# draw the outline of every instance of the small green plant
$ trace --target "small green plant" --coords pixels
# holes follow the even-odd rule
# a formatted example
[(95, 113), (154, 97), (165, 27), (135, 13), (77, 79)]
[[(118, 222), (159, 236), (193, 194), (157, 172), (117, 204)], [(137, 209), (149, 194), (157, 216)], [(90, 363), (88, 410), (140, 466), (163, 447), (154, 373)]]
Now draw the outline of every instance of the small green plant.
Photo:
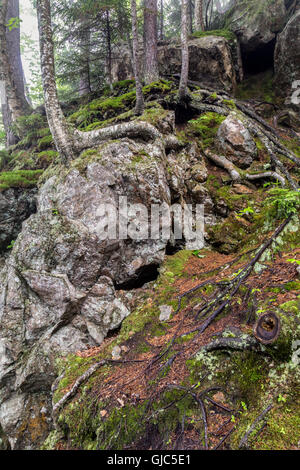
[(242, 401), (241, 404), (242, 407), (244, 411), (247, 411), (248, 409), (246, 403)]
[(292, 263), (294, 263), (300, 266), (300, 260), (294, 259), (288, 259), (287, 262)]
[(270, 191), (268, 197), (265, 201), (264, 204), (268, 211), (270, 217), (278, 219), (286, 218), (293, 214), (296, 214), (300, 209), (300, 191), (280, 188), (275, 188)]
[(200, 254), (201, 250), (194, 250), (192, 253), (192, 255), (197, 257), (200, 258), (204, 258), (205, 256), (206, 255), (202, 255)]
[(15, 243), (15, 240), (10, 241), (12, 242), (7, 246), (7, 249), (12, 249)]
[(237, 215), (240, 217), (240, 216), (253, 214), (254, 213), (254, 209), (251, 207), (249, 206), (239, 212), (238, 213)]
[(285, 403), (286, 402), (286, 398), (280, 394), (279, 395), (277, 399), (278, 403), (283, 402)]

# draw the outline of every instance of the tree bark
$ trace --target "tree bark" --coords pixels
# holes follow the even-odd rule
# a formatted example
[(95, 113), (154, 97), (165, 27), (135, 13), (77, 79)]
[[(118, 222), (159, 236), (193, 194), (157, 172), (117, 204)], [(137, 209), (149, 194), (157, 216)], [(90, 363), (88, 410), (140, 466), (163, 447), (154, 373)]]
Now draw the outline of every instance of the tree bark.
[(164, 38), (164, 0), (160, 0), (160, 40), (163, 40)]
[(131, 0), (131, 4), (132, 26), (132, 31), (133, 41), (132, 39), (133, 47), (133, 67), (136, 85), (136, 104), (135, 111), (137, 115), (142, 115), (144, 108), (144, 101), (140, 76), (139, 66), (138, 49), (138, 38), (137, 21), (136, 0)]
[(54, 52), (53, 40), (52, 36), (51, 15), (50, 0), (37, 0), (37, 7), (39, 31), (40, 43), (41, 67), (45, 105), (49, 127), (57, 149), (64, 163), (67, 163), (74, 158), (74, 147), (73, 138), (69, 130), (67, 122), (62, 112), (58, 99), (55, 77)]
[(187, 87), (189, 68), (189, 61), (188, 38), (188, 4), (189, 0), (181, 0), (182, 7), (181, 10), (181, 37), (182, 47), (181, 45), (182, 53), (182, 62), (180, 82), (179, 89), (179, 101), (184, 101), (186, 97), (187, 93)]
[(82, 50), (83, 66), (79, 82), (79, 96), (83, 96), (91, 92), (90, 77), (90, 29), (87, 21), (85, 15), (82, 15), (81, 20), (80, 45)]
[(157, 0), (145, 0), (144, 5), (144, 31), (145, 53), (145, 82), (148, 84), (158, 80), (159, 76), (158, 67), (157, 37)]
[(107, 9), (106, 12), (106, 26), (107, 46), (107, 76), (109, 85), (112, 90), (112, 58), (111, 39), (111, 35), (110, 16), (109, 9)]
[(204, 31), (205, 29), (203, 15), (203, 0), (196, 0), (195, 3), (195, 27), (196, 31)]
[(29, 110), (29, 105), (26, 100), (24, 86), (24, 75), (21, 61), (20, 46), (20, 33), (19, 28), (14, 28), (10, 33), (5, 26), (10, 18), (19, 16), (19, 5), (17, 0), (2, 0), (0, 7), (0, 80), (2, 83), (2, 97), (1, 101), (4, 127), (6, 132), (7, 140), (7, 146), (14, 144), (17, 140), (12, 131), (11, 126), (15, 121)]

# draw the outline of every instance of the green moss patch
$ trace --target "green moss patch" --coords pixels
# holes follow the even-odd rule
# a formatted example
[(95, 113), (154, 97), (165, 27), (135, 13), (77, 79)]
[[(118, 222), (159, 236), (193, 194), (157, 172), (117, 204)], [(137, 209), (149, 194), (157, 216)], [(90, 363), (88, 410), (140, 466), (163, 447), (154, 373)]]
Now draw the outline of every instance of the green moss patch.
[(231, 30), (227, 29), (217, 29), (219, 30), (203, 31), (197, 31), (192, 34), (193, 39), (194, 38), (200, 38), (210, 36), (224, 37), (226, 39), (230, 42), (233, 42), (237, 40), (236, 36)]
[(211, 112), (207, 112), (196, 119), (190, 120), (188, 124), (191, 132), (194, 136), (199, 137), (202, 147), (205, 148), (212, 146), (214, 142), (217, 133), (220, 125), (227, 117)]
[(28, 188), (36, 186), (39, 178), (42, 174), (42, 170), (17, 170), (19, 171), (4, 172), (0, 173), (0, 191), (2, 191), (11, 188)]

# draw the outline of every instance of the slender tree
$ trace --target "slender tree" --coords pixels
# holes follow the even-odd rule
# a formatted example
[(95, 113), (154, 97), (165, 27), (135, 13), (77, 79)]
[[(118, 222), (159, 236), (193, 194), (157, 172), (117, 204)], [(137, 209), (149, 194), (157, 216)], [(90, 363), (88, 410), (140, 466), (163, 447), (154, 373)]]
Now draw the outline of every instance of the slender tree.
[(205, 27), (204, 25), (203, 10), (203, 0), (196, 0), (195, 3), (195, 29), (198, 31), (204, 31)]
[(163, 40), (164, 38), (164, 0), (160, 0), (160, 29), (159, 34), (160, 40)]
[(189, 61), (188, 38), (188, 0), (181, 0), (181, 38), (182, 62), (181, 73), (179, 89), (179, 101), (184, 101), (187, 95), (187, 88), (189, 69)]
[(30, 107), (25, 95), (25, 85), (24, 74), (21, 60), (20, 43), (20, 31), (18, 23), (19, 15), (19, 0), (2, 0), (0, 3), (0, 80), (2, 83), (2, 105), (1, 109), (3, 117), (3, 121), (7, 138), (7, 145), (15, 144), (17, 140), (13, 132), (11, 126), (17, 119), (29, 111)]
[(137, 21), (137, 17), (136, 0), (131, 0), (131, 4), (132, 26), (133, 60), (133, 67), (136, 84), (136, 103), (135, 112), (139, 115), (143, 113), (144, 107), (144, 101), (140, 76), (139, 66), (138, 47), (138, 36)]
[(90, 35), (91, 35), (89, 23), (86, 16), (84, 11), (80, 16), (80, 46), (82, 53), (82, 58), (83, 66), (81, 70), (79, 81), (79, 95), (82, 96), (91, 92), (90, 73)]
[(157, 0), (144, 0), (144, 36), (145, 58), (145, 70), (144, 74), (145, 82), (148, 84), (158, 80), (159, 76), (158, 67), (158, 54), (157, 50), (158, 28), (157, 29), (158, 21)]
[(37, 0), (37, 8), (40, 44), (41, 66), (45, 105), (49, 127), (59, 154), (60, 153), (62, 160), (66, 163), (74, 158), (74, 149), (72, 141), (72, 137), (65, 118), (62, 112), (58, 99), (55, 77), (54, 50), (52, 32), (50, 0)]

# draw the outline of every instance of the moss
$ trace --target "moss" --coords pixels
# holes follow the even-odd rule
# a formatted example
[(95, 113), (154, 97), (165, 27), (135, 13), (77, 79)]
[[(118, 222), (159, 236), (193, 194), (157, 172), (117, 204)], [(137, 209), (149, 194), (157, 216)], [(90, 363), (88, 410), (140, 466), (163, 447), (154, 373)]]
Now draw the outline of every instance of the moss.
[(28, 188), (36, 186), (39, 178), (42, 174), (42, 170), (15, 170), (17, 171), (5, 172), (0, 173), (0, 191), (2, 191), (11, 188)]
[(273, 72), (269, 70), (267, 71), (250, 77), (246, 79), (237, 86), (236, 91), (236, 98), (243, 100), (260, 99), (264, 101), (272, 103), (276, 103), (276, 99), (274, 90), (273, 77)]
[(199, 117), (199, 118), (194, 120), (190, 120), (188, 124), (192, 134), (200, 138), (200, 141), (203, 148), (207, 148), (213, 144), (220, 125), (227, 117), (211, 112), (207, 112)]
[[(276, 406), (266, 415), (266, 419), (258, 423), (248, 438), (248, 447), (253, 450), (278, 450), (297, 449), (300, 436), (300, 420), (298, 410), (298, 403), (287, 403), (280, 406)], [(231, 442), (232, 449), (238, 449), (242, 438), (256, 419), (266, 407), (266, 403), (262, 403), (250, 411), (243, 413), (237, 427), (237, 431), (232, 435)], [(258, 433), (265, 421), (267, 424), (262, 433)]]
[(200, 38), (210, 36), (224, 37), (226, 39), (230, 42), (234, 42), (237, 40), (236, 36), (233, 32), (228, 29), (217, 29), (219, 30), (203, 31), (197, 31), (192, 34), (192, 37), (196, 38)]
[(220, 252), (225, 254), (229, 254), (235, 252), (242, 243), (244, 245), (249, 233), (249, 227), (242, 224), (236, 216), (230, 215), (224, 222), (208, 227), (207, 231), (209, 238), (210, 243)]
[(43, 137), (37, 141), (37, 145), (40, 150), (46, 149), (52, 146), (53, 144), (53, 139), (52, 135), (45, 135), (47, 136)]
[(236, 109), (236, 105), (234, 101), (234, 100), (223, 99), (223, 104), (224, 104), (232, 110), (235, 110)]

